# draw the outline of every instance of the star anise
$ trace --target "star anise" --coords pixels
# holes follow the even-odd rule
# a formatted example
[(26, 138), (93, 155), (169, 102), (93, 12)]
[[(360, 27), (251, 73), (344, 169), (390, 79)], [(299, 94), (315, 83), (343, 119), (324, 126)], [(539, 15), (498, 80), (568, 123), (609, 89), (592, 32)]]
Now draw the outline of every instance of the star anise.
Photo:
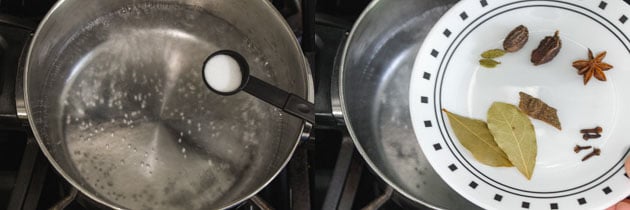
[(578, 60), (573, 63), (573, 67), (577, 69), (579, 75), (584, 75), (584, 85), (586, 85), (593, 76), (597, 79), (601, 81), (606, 81), (606, 77), (604, 72), (613, 68), (613, 66), (607, 63), (603, 62), (607, 52), (605, 51), (600, 53), (594, 58), (592, 51), (588, 48), (588, 60)]

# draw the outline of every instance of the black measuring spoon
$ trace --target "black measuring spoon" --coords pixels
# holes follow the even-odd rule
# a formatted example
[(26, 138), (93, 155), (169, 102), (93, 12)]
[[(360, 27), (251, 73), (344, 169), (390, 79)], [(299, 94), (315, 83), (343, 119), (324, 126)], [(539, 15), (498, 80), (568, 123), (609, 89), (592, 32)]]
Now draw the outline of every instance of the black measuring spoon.
[(210, 55), (205, 61), (202, 68), (202, 75), (204, 82), (209, 89), (220, 95), (227, 96), (235, 94), (242, 90), (276, 107), (281, 109), (285, 112), (311, 123), (315, 123), (314, 104), (296, 95), (290, 93), (250, 75), (249, 66), (245, 58), (237, 52), (229, 50), (220, 50)]

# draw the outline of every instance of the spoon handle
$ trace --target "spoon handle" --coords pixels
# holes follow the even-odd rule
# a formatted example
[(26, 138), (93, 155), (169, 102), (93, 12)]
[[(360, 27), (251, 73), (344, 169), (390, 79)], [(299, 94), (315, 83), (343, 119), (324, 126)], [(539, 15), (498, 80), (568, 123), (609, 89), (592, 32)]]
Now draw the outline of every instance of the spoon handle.
[(311, 123), (315, 123), (314, 104), (309, 102), (302, 98), (293, 94), (287, 92), (277, 87), (250, 75), (250, 76), (242, 90), (276, 107), (281, 109), (285, 112), (307, 121)]

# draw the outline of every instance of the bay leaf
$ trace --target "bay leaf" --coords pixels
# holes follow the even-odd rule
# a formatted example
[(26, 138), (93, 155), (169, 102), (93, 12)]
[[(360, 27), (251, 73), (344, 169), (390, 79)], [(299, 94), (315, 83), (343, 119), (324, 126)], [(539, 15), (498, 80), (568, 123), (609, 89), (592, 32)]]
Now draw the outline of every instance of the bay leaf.
[(447, 115), (452, 129), (460, 143), (469, 151), (470, 151), (475, 159), (481, 163), (489, 166), (500, 167), (510, 167), (512, 165), (507, 156), (498, 146), (488, 128), (486, 122), (479, 120), (464, 117), (450, 112), (443, 108), (443, 112)]
[(529, 180), (533, 174), (537, 153), (537, 143), (534, 128), (528, 116), (522, 112), (514, 105), (500, 102), (494, 102), (488, 111), (487, 117), (488, 127), (493, 136), (495, 141), (498, 145), (506, 154), (511, 163)]

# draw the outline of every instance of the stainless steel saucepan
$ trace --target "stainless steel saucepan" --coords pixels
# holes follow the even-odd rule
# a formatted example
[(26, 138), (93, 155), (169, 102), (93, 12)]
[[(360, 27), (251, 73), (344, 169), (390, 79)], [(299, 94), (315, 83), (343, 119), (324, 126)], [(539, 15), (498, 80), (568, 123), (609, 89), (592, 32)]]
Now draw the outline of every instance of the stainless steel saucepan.
[(456, 209), (476, 209), (477, 207), (463, 198), (450, 188), (435, 172), (424, 156), (418, 144), (412, 128), (409, 111), (409, 80), (416, 55), (427, 34), (435, 23), (456, 1), (452, 0), (375, 0), (368, 7), (355, 24), (345, 47), (339, 79), (342, 113), (347, 127), (359, 151), (374, 172), (402, 195), (420, 204), (433, 208)]
[(313, 99), (312, 80), (303, 55), (291, 31), (267, 0), (60, 0), (42, 21), (33, 38), (27, 58), (24, 80), (25, 100), (29, 122), (44, 153), (59, 173), (87, 196), (111, 208), (142, 209), (216, 209), (230, 206), (252, 196), (269, 182), (286, 163), (294, 150), (305, 127), (303, 121), (245, 93), (227, 97), (214, 93), (206, 88), (200, 71), (205, 59), (218, 50), (236, 51), (248, 61), (250, 74), (302, 98)]

